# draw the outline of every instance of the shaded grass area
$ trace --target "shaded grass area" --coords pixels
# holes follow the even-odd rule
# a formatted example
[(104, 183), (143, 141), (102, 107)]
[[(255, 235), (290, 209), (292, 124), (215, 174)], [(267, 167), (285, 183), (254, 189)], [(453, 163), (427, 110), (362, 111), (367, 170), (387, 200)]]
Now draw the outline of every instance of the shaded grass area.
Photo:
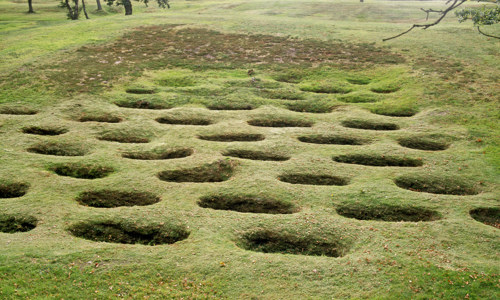
[(271, 197), (251, 195), (233, 194), (216, 194), (214, 195), (202, 196), (198, 202), (199, 207), (208, 208), (219, 210), (228, 210), (246, 213), (255, 213), (278, 214), (290, 214), (298, 211), (297, 207), (291, 203), (275, 199)]
[(29, 189), (29, 184), (22, 182), (14, 182), (4, 180), (0, 182), (0, 198), (12, 198), (21, 197), (25, 195), (28, 191)]
[(78, 121), (83, 122), (93, 122), (114, 123), (118, 123), (122, 121), (123, 120), (120, 116), (110, 113), (104, 113), (106, 112), (99, 113), (95, 112), (93, 113), (85, 113), (78, 117)]
[(26, 150), (29, 152), (46, 155), (63, 156), (82, 156), (88, 153), (89, 151), (87, 147), (83, 145), (73, 143), (63, 142), (41, 142), (31, 146)]
[(192, 155), (194, 151), (190, 148), (169, 149), (161, 148), (155, 148), (155, 149), (143, 151), (128, 152), (122, 153), (122, 157), (131, 159), (146, 160), (156, 160), (173, 159), (186, 157)]
[(98, 136), (99, 140), (115, 142), (122, 143), (150, 143), (150, 134), (146, 131), (130, 129), (126, 128), (121, 130), (115, 129), (117, 130), (108, 130), (101, 132)]
[(261, 134), (243, 133), (224, 133), (226, 134), (221, 134), (201, 135), (197, 137), (201, 139), (209, 141), (230, 142), (234, 142), (236, 141), (243, 142), (260, 141), (265, 139), (265, 136)]
[(446, 150), (450, 145), (446, 138), (440, 135), (416, 135), (414, 136), (398, 138), (398, 142), (401, 146), (414, 149), (422, 150), (435, 151)]
[(114, 172), (114, 168), (107, 166), (96, 164), (82, 163), (78, 163), (63, 163), (53, 164), (48, 167), (48, 169), (54, 172), (58, 175), (72, 177), (82, 179), (96, 179), (105, 177)]
[(114, 102), (117, 106), (125, 108), (140, 109), (151, 109), (156, 110), (169, 109), (173, 107), (173, 105), (166, 101), (159, 98), (155, 98), (149, 97), (145, 98), (135, 97), (125, 97), (125, 98), (118, 100)]
[(17, 115), (34, 115), (38, 113), (38, 110), (35, 109), (27, 106), (21, 105), (3, 105), (5, 106), (0, 106), (0, 114)]
[(285, 161), (290, 159), (290, 157), (282, 154), (269, 152), (240, 149), (231, 149), (222, 152), (223, 156), (228, 156), (241, 158), (254, 160), (269, 161)]
[(252, 119), (247, 122), (249, 125), (263, 127), (311, 127), (314, 123), (313, 121), (302, 119), (286, 117), (281, 117), (278, 116), (274, 117), (264, 117)]
[(432, 221), (438, 220), (443, 217), (436, 211), (421, 207), (389, 205), (381, 205), (371, 206), (359, 204), (343, 204), (336, 208), (338, 214), (348, 218), (354, 218), (360, 220), (377, 220), (391, 222), (409, 222)]
[(33, 229), (37, 226), (37, 220), (35, 217), (27, 215), (14, 215), (1, 213), (0, 216), (0, 232), (7, 233), (25, 232), (29, 231)]
[(179, 116), (166, 116), (155, 119), (157, 122), (163, 124), (184, 125), (193, 125), (204, 126), (211, 125), (213, 121), (208, 118), (195, 117), (191, 117), (187, 118)]
[(359, 129), (372, 130), (397, 130), (400, 128), (397, 124), (386, 122), (357, 119), (351, 119), (353, 120), (348, 120), (342, 121), (342, 125), (346, 127)]
[(349, 179), (342, 177), (338, 176), (326, 175), (308, 174), (304, 173), (291, 173), (287, 174), (279, 175), (278, 179), (281, 181), (293, 184), (316, 185), (336, 185), (341, 186), (349, 184)]
[(454, 177), (447, 175), (441, 175), (441, 176), (429, 174), (422, 175), (416, 174), (408, 174), (397, 177), (394, 181), (396, 185), (402, 188), (417, 192), (424, 192), (438, 194), (461, 195), (474, 195), (480, 192), (474, 184), (466, 180), (459, 177)]
[(68, 132), (69, 131), (67, 128), (52, 126), (30, 126), (28, 127), (24, 127), (22, 128), (22, 132), (27, 134), (42, 135), (47, 135), (51, 136), (60, 135)]
[(471, 217), (475, 219), (475, 220), (494, 227), (498, 229), (500, 229), (500, 208), (498, 207), (494, 207), (486, 208), (488, 207), (484, 207), (480, 208), (472, 209), (470, 212)]
[(101, 208), (108, 208), (124, 206), (144, 206), (154, 204), (162, 200), (159, 197), (149, 192), (133, 191), (127, 191), (107, 189), (103, 190), (88, 191), (80, 193), (76, 199), (77, 202), (82, 205)]
[(220, 182), (228, 180), (232, 175), (237, 162), (233, 160), (220, 160), (215, 162), (202, 165), (198, 167), (164, 171), (158, 173), (158, 178), (163, 181), (182, 182)]
[(307, 143), (320, 144), (326, 144), (347, 145), (363, 145), (368, 143), (369, 141), (366, 139), (345, 135), (305, 135), (303, 136), (299, 136), (298, 139), (299, 141)]
[(387, 166), (410, 167), (418, 167), (423, 165), (423, 160), (419, 159), (407, 157), (389, 156), (384, 155), (364, 154), (348, 154), (346, 155), (341, 155), (333, 157), (334, 161), (343, 163), (356, 164), (371, 166)]

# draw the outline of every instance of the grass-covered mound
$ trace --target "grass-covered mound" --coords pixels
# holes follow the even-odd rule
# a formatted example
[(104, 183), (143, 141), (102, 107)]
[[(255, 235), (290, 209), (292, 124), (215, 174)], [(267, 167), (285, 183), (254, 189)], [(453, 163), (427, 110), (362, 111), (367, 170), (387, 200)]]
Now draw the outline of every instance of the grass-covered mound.
[(333, 109), (338, 106), (327, 101), (322, 101), (316, 100), (312, 101), (308, 100), (306, 101), (297, 101), (286, 103), (285, 105), (289, 110), (298, 112), (319, 113), (328, 113), (332, 112)]
[(357, 137), (350, 135), (323, 135), (317, 134), (315, 135), (310, 135), (298, 136), (298, 140), (305, 143), (322, 144), (348, 145), (361, 145), (368, 144), (369, 140)]
[(82, 144), (78, 144), (65, 142), (40, 142), (33, 145), (26, 150), (29, 152), (46, 155), (63, 156), (82, 156), (88, 153), (88, 148)]
[(285, 182), (293, 184), (316, 185), (334, 185), (341, 186), (349, 184), (349, 179), (344, 177), (329, 175), (322, 175), (302, 173), (289, 173), (287, 174), (283, 174), (278, 177), (279, 180)]
[(82, 179), (96, 179), (105, 177), (114, 172), (114, 168), (98, 164), (88, 163), (76, 163), (60, 163), (49, 165), (48, 169), (61, 176), (65, 176), (77, 178)]
[(306, 98), (304, 94), (293, 89), (280, 88), (278, 89), (265, 89), (259, 90), (257, 94), (264, 98), (283, 100), (303, 100)]
[(173, 107), (171, 103), (158, 98), (150, 97), (144, 97), (140, 98), (136, 97), (125, 97), (125, 98), (118, 100), (114, 102), (117, 106), (125, 108), (140, 109), (147, 109), (158, 110), (169, 109)]
[(338, 101), (339, 100), (346, 103), (370, 103), (380, 101), (381, 99), (380, 95), (375, 94), (367, 92), (354, 92), (346, 95), (342, 95), (338, 97)]
[(219, 210), (228, 210), (246, 213), (255, 213), (278, 214), (290, 214), (298, 211), (298, 208), (292, 203), (264, 196), (233, 194), (215, 194), (201, 197), (198, 203), (199, 207), (208, 208)]
[(470, 212), (471, 217), (477, 221), (484, 223), (484, 224), (492, 226), (498, 229), (500, 229), (500, 207), (484, 207), (480, 208), (472, 209)]
[(83, 122), (92, 122), (111, 123), (117, 123), (122, 122), (123, 118), (115, 114), (106, 112), (87, 112), (89, 113), (84, 113), (80, 115), (77, 119), (78, 121)]
[(341, 155), (333, 157), (334, 161), (343, 163), (356, 164), (371, 166), (387, 166), (410, 167), (418, 167), (423, 165), (423, 161), (420, 159), (401, 156), (392, 156), (369, 154), (349, 154), (345, 155)]
[(456, 176), (444, 175), (418, 174), (408, 174), (397, 177), (394, 181), (398, 187), (417, 192), (424, 192), (437, 194), (460, 195), (474, 195), (480, 193), (477, 187), (469, 181)]
[(356, 119), (351, 119), (353, 120), (348, 120), (342, 121), (342, 125), (345, 127), (358, 129), (373, 130), (398, 130), (399, 126), (396, 124), (387, 122)]
[(375, 220), (393, 222), (409, 222), (432, 221), (441, 219), (441, 215), (436, 211), (422, 207), (390, 205), (386, 204), (372, 205), (366, 205), (357, 203), (355, 204), (343, 204), (336, 208), (338, 214), (348, 218), (354, 218), (360, 220)]
[(24, 196), (27, 192), (29, 188), (29, 184), (22, 182), (15, 182), (2, 180), (1, 182), (0, 180), (0, 198), (13, 198), (20, 197)]
[(307, 231), (291, 230), (290, 228), (283, 228), (283, 226), (278, 226), (274, 227), (259, 227), (248, 230), (242, 233), (237, 243), (242, 248), (248, 250), (267, 253), (292, 254), (301, 255), (339, 257), (344, 256), (349, 250), (350, 244), (340, 236), (333, 234), (329, 234)]
[(35, 217), (26, 215), (18, 215), (4, 214), (0, 214), (0, 232), (7, 233), (25, 232), (29, 231), (33, 229), (37, 226), (37, 220)]
[(108, 208), (124, 206), (144, 206), (154, 204), (162, 200), (159, 197), (149, 192), (141, 191), (128, 191), (108, 189), (98, 190), (88, 191), (80, 193), (76, 199), (77, 202), (82, 205), (101, 208)]
[(285, 161), (290, 159), (290, 157), (286, 155), (281, 154), (272, 152), (258, 151), (253, 150), (237, 149), (227, 150), (222, 152), (223, 156), (228, 156), (241, 158), (254, 160), (271, 161)]
[(233, 160), (228, 160), (224, 159), (197, 167), (163, 171), (158, 174), (159, 179), (164, 181), (179, 182), (220, 182), (228, 180), (232, 175), (237, 164), (237, 162)]
[(128, 220), (109, 220), (88, 221), (77, 223), (69, 227), (68, 230), (74, 236), (97, 242), (103, 242), (127, 244), (140, 244), (154, 246), (154, 245), (171, 244), (186, 239), (190, 233), (185, 226), (181, 225), (167, 223), (163, 222), (158, 224), (144, 225), (140, 225)]
[(177, 148), (173, 149), (160, 147), (150, 150), (141, 151), (137, 151), (123, 152), (122, 157), (131, 159), (144, 160), (159, 160), (180, 158), (187, 157), (193, 154), (193, 149), (189, 148)]
[(38, 113), (38, 110), (26, 106), (20, 105), (16, 106), (10, 105), (6, 105), (8, 106), (0, 106), (0, 114), (15, 115), (34, 115)]
[(110, 130), (104, 131), (99, 134), (97, 138), (100, 140), (107, 141), (122, 143), (149, 143), (151, 135), (147, 132), (140, 130), (128, 130), (124, 129), (120, 130), (116, 129), (114, 130)]
[(68, 132), (69, 130), (66, 128), (54, 126), (28, 126), (22, 128), (22, 132), (28, 134), (41, 135), (54, 136), (63, 134)]
[(309, 92), (317, 93), (338, 94), (336, 93), (345, 94), (350, 92), (353, 90), (347, 83), (335, 81), (328, 81), (313, 81), (305, 82), (301, 83), (299, 87), (302, 91)]

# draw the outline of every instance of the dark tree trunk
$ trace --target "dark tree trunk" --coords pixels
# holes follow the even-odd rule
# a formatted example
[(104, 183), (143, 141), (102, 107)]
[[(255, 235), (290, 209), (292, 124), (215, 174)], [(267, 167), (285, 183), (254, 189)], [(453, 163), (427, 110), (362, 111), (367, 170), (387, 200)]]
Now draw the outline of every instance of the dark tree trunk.
[(28, 2), (29, 8), (28, 13), (35, 13), (32, 6), (32, 0), (28, 0)]
[(363, 1), (365, 0), (360, 0), (361, 3), (365, 2)]
[(124, 0), (123, 3), (123, 5), (125, 9), (125, 15), (132, 15), (132, 4), (130, 0)]
[(82, 6), (86, 19), (89, 19), (89, 17), (87, 13), (85, 4), (84, 0), (82, 0)]
[(100, 0), (96, 0), (97, 7), (97, 11), (102, 11), (103, 10), (101, 4)]
[(65, 0), (66, 5), (68, 9), (68, 17), (72, 20), (78, 20), (79, 16), (78, 0), (74, 0), (75, 5), (73, 9), (72, 10), (70, 3), (69, 5), (69, 0)]

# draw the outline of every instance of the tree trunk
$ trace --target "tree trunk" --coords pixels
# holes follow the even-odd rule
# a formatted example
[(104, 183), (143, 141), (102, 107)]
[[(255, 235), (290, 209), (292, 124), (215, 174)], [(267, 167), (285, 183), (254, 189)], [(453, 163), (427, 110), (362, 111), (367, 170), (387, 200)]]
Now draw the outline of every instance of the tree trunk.
[(360, 0), (361, 3), (365, 2), (363, 1), (365, 0)]
[(132, 15), (132, 4), (130, 0), (124, 0), (123, 3), (123, 5), (125, 9), (125, 15)]
[(29, 8), (28, 13), (35, 13), (32, 6), (32, 0), (28, 0), (28, 2)]
[(97, 11), (102, 11), (103, 10), (101, 4), (100, 0), (96, 0), (97, 7)]
[(82, 0), (82, 6), (86, 19), (89, 19), (89, 17), (87, 13), (85, 4), (84, 0)]

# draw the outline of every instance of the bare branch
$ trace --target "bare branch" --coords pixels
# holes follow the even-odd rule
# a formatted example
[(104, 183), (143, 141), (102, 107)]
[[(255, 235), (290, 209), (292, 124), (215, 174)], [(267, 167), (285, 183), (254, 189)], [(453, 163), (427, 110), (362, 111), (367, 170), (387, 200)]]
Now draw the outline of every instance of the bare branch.
[(411, 31), (415, 28), (421, 28), (425, 30), (426, 29), (430, 27), (434, 26), (438, 24), (445, 18), (447, 14), (461, 5), (467, 1), (468, 0), (448, 0), (447, 3), (451, 2), (453, 3), (444, 10), (440, 11), (432, 11), (435, 12), (439, 12), (441, 15), (437, 20), (431, 23), (425, 24), (414, 24), (406, 31), (394, 36), (387, 38), (383, 39), (383, 41), (386, 41), (397, 38)]
[(480, 26), (477, 26), (477, 29), (479, 33), (485, 36), (497, 39), (500, 39), (500, 36), (495, 36), (487, 34), (482, 31), (481, 32)]

